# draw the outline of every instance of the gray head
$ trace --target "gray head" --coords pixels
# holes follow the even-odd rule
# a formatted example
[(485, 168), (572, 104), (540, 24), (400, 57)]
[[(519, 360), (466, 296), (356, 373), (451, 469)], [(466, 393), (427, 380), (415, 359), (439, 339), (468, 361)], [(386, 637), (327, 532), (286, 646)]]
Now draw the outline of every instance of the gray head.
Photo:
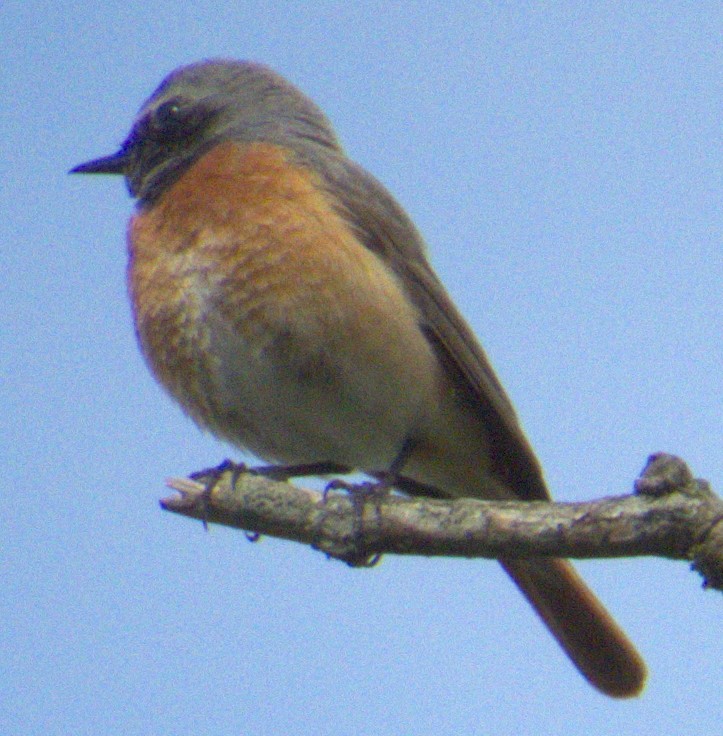
[(107, 173), (125, 175), (130, 194), (149, 204), (178, 178), (197, 158), (221, 141), (234, 140), (241, 142), (265, 141), (289, 148), (302, 154), (308, 150), (312, 159), (317, 159), (323, 149), (341, 150), (329, 121), (312, 101), (282, 77), (263, 65), (251, 62), (226, 60), (208, 60), (181, 67), (170, 73), (141, 108), (129, 135), (118, 152), (80, 165), (72, 169), (72, 173)]

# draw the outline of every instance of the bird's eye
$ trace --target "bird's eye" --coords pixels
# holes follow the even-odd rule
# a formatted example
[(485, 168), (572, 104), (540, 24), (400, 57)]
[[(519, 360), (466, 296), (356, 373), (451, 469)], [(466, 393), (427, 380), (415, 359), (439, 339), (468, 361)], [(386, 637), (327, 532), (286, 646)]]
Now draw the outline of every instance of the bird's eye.
[(157, 139), (167, 141), (180, 140), (193, 133), (198, 123), (198, 117), (193, 107), (180, 98), (172, 98), (159, 105), (153, 113), (149, 122), (151, 134)]

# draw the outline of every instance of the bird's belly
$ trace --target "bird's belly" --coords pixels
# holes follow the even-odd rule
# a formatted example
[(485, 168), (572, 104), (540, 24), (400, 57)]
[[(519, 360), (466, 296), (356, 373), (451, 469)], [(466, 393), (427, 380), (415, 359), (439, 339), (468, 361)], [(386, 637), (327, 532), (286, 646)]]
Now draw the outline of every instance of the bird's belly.
[(346, 276), (325, 279), (316, 268), (307, 274), (283, 267), (262, 269), (252, 258), (229, 278), (229, 268), (207, 268), (207, 261), (187, 255), (173, 266), (166, 255), (156, 267), (131, 274), (137, 333), (152, 372), (197, 423), (220, 437), (263, 458), (286, 463), (333, 462), (368, 470), (386, 469), (406, 442), (437, 408), (437, 362), (409, 307), (389, 315), (387, 285)]
[(399, 396), (409, 377), (376, 356), (372, 363), (355, 342), (343, 338), (340, 331), (329, 325), (326, 333), (309, 335), (308, 324), (290, 314), (279, 321), (263, 320), (263, 335), (250, 340), (247, 331), (239, 332), (230, 324), (206, 324), (213, 357), (209, 372), (216, 409), (206, 421), (217, 433), (263, 457), (291, 463), (330, 461), (361, 467), (385, 468), (392, 462), (423, 407), (421, 397), (412, 395), (400, 405)]

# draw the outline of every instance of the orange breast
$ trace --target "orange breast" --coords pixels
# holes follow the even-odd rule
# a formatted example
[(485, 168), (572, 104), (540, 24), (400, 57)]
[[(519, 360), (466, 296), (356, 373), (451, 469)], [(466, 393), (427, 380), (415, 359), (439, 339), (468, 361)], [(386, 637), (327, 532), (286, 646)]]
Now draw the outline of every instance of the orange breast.
[[(237, 145), (225, 142), (204, 156), (150, 208), (133, 217), (129, 230), (129, 284), (139, 341), (154, 374), (200, 424), (263, 455), (290, 456), (298, 453), (267, 450), (288, 427), (268, 407), (281, 395), (292, 406), (278, 407), (291, 415), (294, 427), (304, 424), (299, 383), (313, 384), (307, 395), (314, 401), (323, 384), (333, 396), (328, 400), (369, 417), (385, 402), (394, 407), (394, 395), (411, 382), (419, 387), (391, 426), (407, 424), (433, 391), (435, 360), (420, 331), (417, 315), (393, 274), (357, 238), (334, 207), (312, 171), (291, 164), (284, 151), (270, 144)], [(265, 394), (259, 375), (277, 383), (277, 392)]]

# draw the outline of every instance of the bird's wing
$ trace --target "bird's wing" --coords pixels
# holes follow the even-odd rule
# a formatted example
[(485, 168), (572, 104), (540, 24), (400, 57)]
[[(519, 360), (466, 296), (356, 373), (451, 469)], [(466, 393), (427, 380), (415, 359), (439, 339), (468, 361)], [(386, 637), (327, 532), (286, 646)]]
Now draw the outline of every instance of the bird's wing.
[(549, 498), (540, 465), (520, 425), (513, 407), (481, 346), (427, 261), (423, 239), (409, 218), (383, 185), (360, 167), (342, 156), (329, 164), (328, 152), (323, 174), (329, 186), (329, 193), (337, 199), (340, 210), (368, 248), (379, 255), (397, 275), (410, 298), (419, 310), (421, 327), (447, 370), (458, 378), (456, 384), (467, 389), (468, 396), (488, 431), (495, 451), (493, 470), (518, 497), (531, 500)]

